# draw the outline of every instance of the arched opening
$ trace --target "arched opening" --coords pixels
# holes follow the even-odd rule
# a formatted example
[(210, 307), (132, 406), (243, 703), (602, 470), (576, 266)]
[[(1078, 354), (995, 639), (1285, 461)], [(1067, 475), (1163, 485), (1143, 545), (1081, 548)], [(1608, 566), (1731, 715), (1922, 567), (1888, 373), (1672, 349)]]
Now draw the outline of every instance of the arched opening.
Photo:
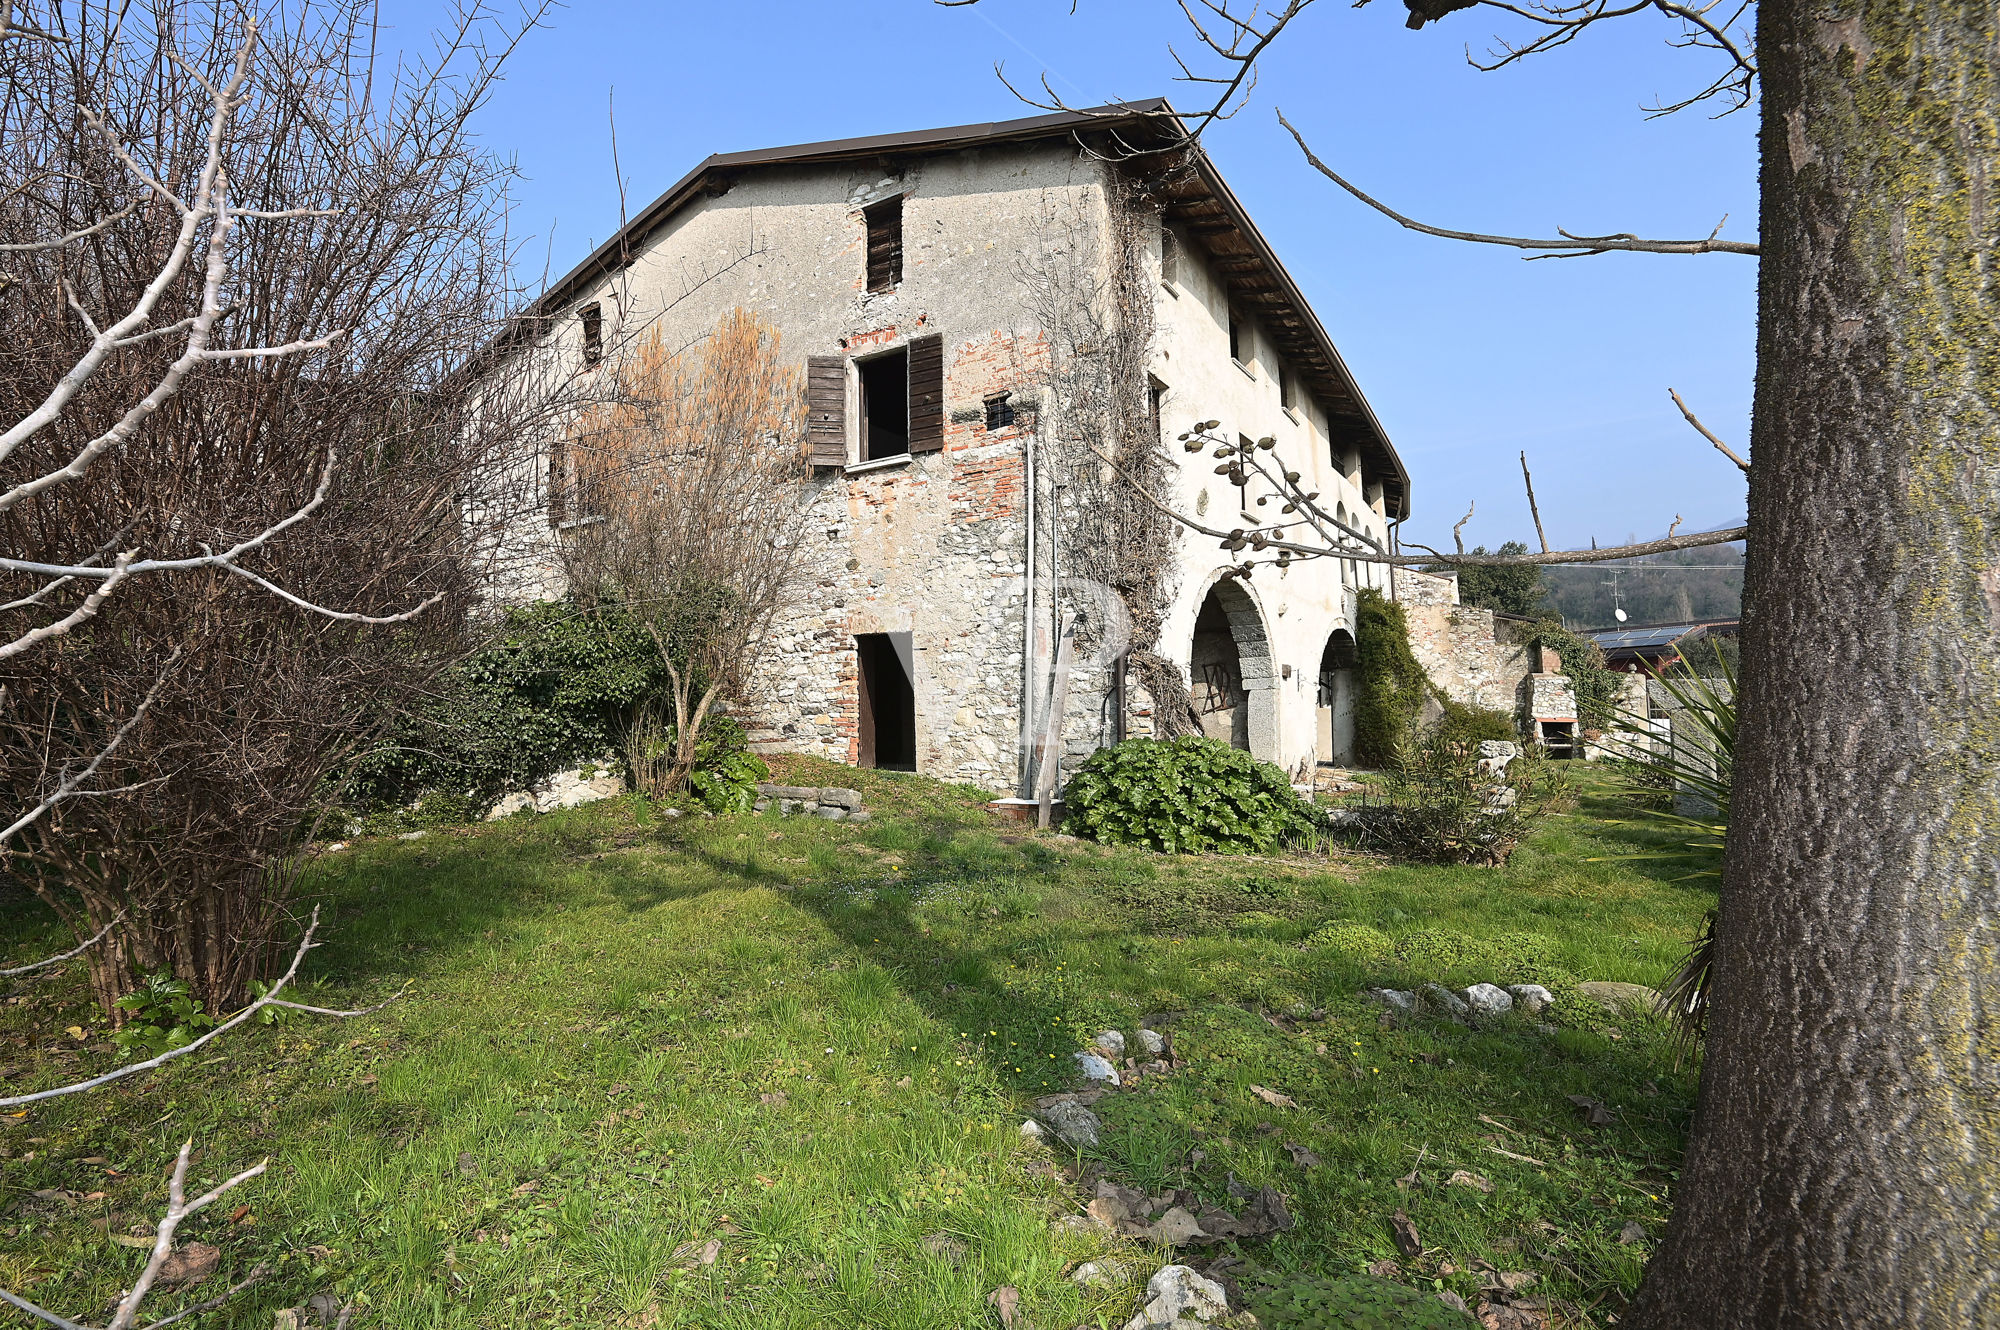
[(1191, 700), (1204, 733), (1268, 760), (1276, 760), (1275, 688), (1269, 644), (1260, 613), (1248, 593), (1233, 580), (1223, 580), (1211, 587), (1196, 619), (1190, 655)]
[(1352, 636), (1346, 629), (1335, 629), (1329, 636), (1320, 661), (1317, 692), (1318, 722), (1317, 754), (1320, 762), (1338, 767), (1352, 767), (1354, 760), (1355, 723), (1355, 644)]

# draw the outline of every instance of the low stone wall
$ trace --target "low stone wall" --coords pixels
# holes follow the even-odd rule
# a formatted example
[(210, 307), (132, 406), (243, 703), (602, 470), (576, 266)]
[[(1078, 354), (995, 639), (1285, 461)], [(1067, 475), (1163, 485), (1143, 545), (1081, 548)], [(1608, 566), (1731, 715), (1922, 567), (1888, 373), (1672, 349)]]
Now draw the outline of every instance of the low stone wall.
[(596, 762), (558, 772), (528, 791), (507, 793), (487, 813), (487, 821), (497, 820), (522, 811), (545, 813), (578, 806), (618, 796), (626, 792), (626, 782), (609, 757)]
[(759, 797), (754, 806), (755, 811), (762, 812), (776, 806), (781, 814), (810, 815), (833, 821), (868, 821), (870, 816), (864, 808), (859, 790), (840, 787), (796, 787), (761, 783), (758, 787)]

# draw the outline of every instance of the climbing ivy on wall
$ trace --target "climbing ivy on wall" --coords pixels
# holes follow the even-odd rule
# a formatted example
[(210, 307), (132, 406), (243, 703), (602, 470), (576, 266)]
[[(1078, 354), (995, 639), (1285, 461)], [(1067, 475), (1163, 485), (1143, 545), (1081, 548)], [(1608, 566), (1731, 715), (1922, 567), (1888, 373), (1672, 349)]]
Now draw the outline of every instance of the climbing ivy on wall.
[(542, 602), (510, 612), (499, 639), (439, 678), (435, 691), (350, 769), (340, 796), (346, 806), (362, 811), (403, 806), (433, 791), (464, 801), (466, 815), (481, 813), (504, 791), (526, 789), (567, 766), (600, 756), (615, 746), (617, 725), (640, 700), (663, 692), (667, 681), (657, 650), (642, 628), (610, 607), (587, 612), (568, 602)]
[(1418, 717), (1432, 683), (1410, 647), (1405, 609), (1374, 588), (1359, 590), (1355, 626), (1356, 668), (1355, 748), (1357, 762), (1367, 767), (1387, 767), (1393, 763), (1398, 745)]

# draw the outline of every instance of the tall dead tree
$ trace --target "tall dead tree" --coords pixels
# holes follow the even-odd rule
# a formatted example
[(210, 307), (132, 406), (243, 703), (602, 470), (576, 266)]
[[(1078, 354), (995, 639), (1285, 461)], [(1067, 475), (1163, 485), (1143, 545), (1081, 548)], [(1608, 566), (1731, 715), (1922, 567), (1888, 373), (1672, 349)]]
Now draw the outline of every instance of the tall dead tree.
[[(1748, 536), (1739, 739), (1714, 958), (1714, 1000), (1699, 1102), (1668, 1232), (1623, 1323), (1651, 1330), (1749, 1330), (1753, 1327), (1984, 1327), (2000, 1324), (2000, 1099), (1994, 1087), (2000, 839), (2000, 482), (2000, 325), (1993, 190), (2000, 166), (1995, 6), (1940, 0), (1763, 0), (1746, 34), (1747, 6), (1599, 0), (1524, 6), (1492, 0), (1405, 0), (1411, 29), (1485, 3), (1532, 25), (1486, 63), (1496, 67), (1579, 39), (1595, 23), (1644, 14), (1670, 18), (1676, 41), (1720, 55), (1717, 77), (1664, 111), (1717, 99), (1761, 112), (1761, 233), (1757, 242), (1605, 236), (1507, 237), (1439, 227), (1405, 216), (1341, 178), (1288, 123), (1313, 168), (1399, 225), (1447, 238), (1578, 257), (1616, 252), (1758, 255), (1761, 266), (1748, 531), (1673, 538), (1623, 550), (1442, 560), (1448, 564), (1557, 563)], [(1216, 96), (1185, 124), (1194, 131), (1239, 107), (1257, 59), (1313, 1), (1265, 12), (1204, 0), (1184, 7), (1221, 72), (1189, 74)], [(1329, 542), (1312, 527), (1215, 535), (1274, 560), (1328, 553)]]
[(112, 926), (88, 956), (106, 1014), (142, 971), (168, 968), (218, 1013), (234, 1008), (279, 958), (289, 888), (322, 778), (379, 714), (452, 655), (492, 526), (514, 505), (504, 488), (526, 422), (462, 371), (513, 303), (504, 249), (505, 166), (472, 144), (466, 129), (512, 39), (467, 8), (424, 62), (374, 64), (374, 9), (362, 0), (322, 0), (266, 16), (226, 1), (50, 0), (8, 7), (0, 119), (0, 395), (0, 787), (15, 805), (0, 853), (83, 937)]

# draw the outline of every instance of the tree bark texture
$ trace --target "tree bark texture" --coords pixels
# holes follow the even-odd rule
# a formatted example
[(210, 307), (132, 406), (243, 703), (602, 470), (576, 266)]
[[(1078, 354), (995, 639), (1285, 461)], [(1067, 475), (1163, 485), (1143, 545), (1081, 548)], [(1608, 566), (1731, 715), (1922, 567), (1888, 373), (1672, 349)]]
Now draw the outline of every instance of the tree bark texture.
[(1763, 90), (1760, 309), (1741, 714), (1706, 1067), (1672, 1220), (1625, 1324), (1651, 1330), (2000, 1326), (2000, 815), (2000, 308), (1994, 271), (1998, 16), (1992, 0), (1765, 0), (1757, 23)]

